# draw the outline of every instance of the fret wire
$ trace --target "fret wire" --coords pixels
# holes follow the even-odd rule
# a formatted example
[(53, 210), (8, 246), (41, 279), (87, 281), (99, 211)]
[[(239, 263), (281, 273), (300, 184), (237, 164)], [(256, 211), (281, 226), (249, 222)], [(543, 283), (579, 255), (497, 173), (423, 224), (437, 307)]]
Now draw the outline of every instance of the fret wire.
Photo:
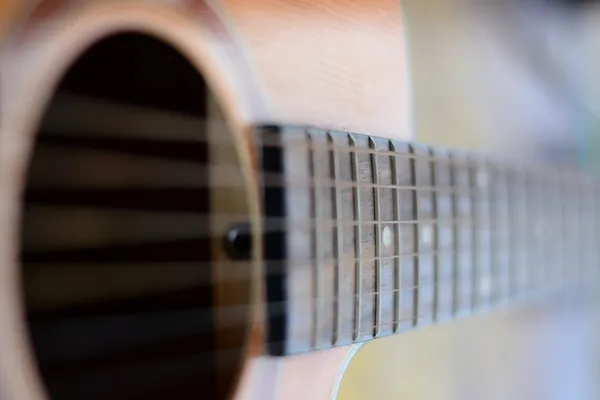
[[(399, 222), (394, 224), (394, 247), (396, 255), (402, 254), (401, 239), (401, 226), (400, 222), (401, 218), (400, 212), (401, 208), (400, 201), (400, 189), (396, 189), (392, 191), (393, 199), (393, 211), (394, 219)], [(394, 260), (395, 279), (394, 288), (400, 289), (402, 282), (402, 268), (401, 257), (396, 257)], [(398, 176), (399, 172), (398, 163), (398, 155), (390, 156), (390, 158), (392, 185), (398, 186)], [(394, 320), (399, 322), (401, 314), (401, 297), (399, 292), (396, 292), (394, 299)], [(390, 152), (397, 153), (397, 149), (395, 143), (390, 140), (389, 143)], [(396, 323), (393, 327), (393, 332), (397, 332), (400, 328), (400, 324)]]
[(596, 182), (593, 188), (594, 208), (594, 236), (595, 240), (594, 242), (594, 246), (596, 253), (596, 257), (595, 259), (596, 263), (594, 266), (596, 272), (594, 275), (596, 282), (600, 281), (600, 250), (597, 243), (600, 243), (600, 211), (597, 205), (600, 205), (600, 185)]
[(472, 223), (470, 224), (471, 242), (471, 281), (471, 307), (474, 312), (477, 308), (480, 302), (479, 283), (480, 276), (479, 269), (478, 256), (477, 251), (479, 242), (476, 227), (478, 226), (479, 220), (476, 207), (477, 205), (478, 195), (476, 192), (476, 173), (474, 161), (469, 157), (468, 174), (468, 181), (471, 195), (469, 196), (471, 205), (470, 210), (472, 218)]
[(583, 207), (580, 208), (580, 230), (581, 252), (583, 271), (583, 277), (584, 285), (589, 283), (589, 263), (592, 251), (593, 251), (588, 244), (591, 233), (586, 227), (590, 225), (588, 219), (591, 215), (587, 207), (587, 201), (590, 200), (586, 197), (587, 193), (584, 187), (580, 187), (579, 198), (583, 200)]
[(511, 205), (509, 171), (505, 167), (501, 171), (502, 180), (501, 178), (503, 202), (501, 209), (504, 220), (502, 222), (503, 264), (502, 268), (503, 282), (503, 289), (502, 302), (506, 301), (512, 293), (510, 268), (512, 259), (510, 255), (510, 252), (512, 248), (510, 231), (512, 214), (511, 216)]
[(557, 220), (556, 227), (558, 234), (558, 243), (556, 243), (556, 271), (555, 273), (558, 278), (557, 284), (560, 285), (561, 289), (564, 281), (563, 260), (563, 247), (565, 238), (564, 235), (563, 216), (562, 193), (562, 182), (558, 181), (553, 191), (554, 199), (553, 206)]
[(575, 208), (571, 222), (573, 227), (572, 232), (572, 246), (571, 252), (573, 255), (573, 260), (572, 265), (576, 267), (572, 269), (572, 274), (575, 275), (575, 280), (578, 285), (582, 287), (582, 271), (583, 259), (580, 252), (581, 248), (580, 243), (582, 238), (580, 234), (580, 227), (581, 223), (578, 210), (580, 209), (578, 200), (579, 200), (578, 192), (579, 188), (576, 183), (575, 186), (570, 193), (569, 198), (571, 204), (570, 209)]
[(515, 185), (516, 225), (516, 249), (517, 261), (515, 265), (516, 269), (516, 284), (517, 296), (520, 297), (527, 290), (527, 278), (528, 266), (526, 260), (526, 256), (528, 252), (528, 246), (526, 235), (526, 223), (527, 217), (524, 208), (526, 203), (525, 196), (525, 187), (523, 171), (524, 170), (518, 169), (515, 171), (516, 175)]
[(530, 214), (530, 225), (529, 230), (533, 244), (530, 260), (532, 273), (532, 279), (531, 284), (533, 287), (533, 291), (536, 292), (540, 286), (541, 267), (540, 242), (541, 242), (539, 232), (539, 221), (540, 203), (538, 199), (539, 190), (538, 189), (540, 183), (536, 175), (532, 173), (529, 174), (530, 184), (528, 197), (529, 199), (528, 207)]
[(534, 293), (536, 292), (539, 285), (540, 266), (539, 247), (539, 240), (535, 230), (538, 219), (538, 213), (539, 211), (537, 199), (537, 190), (538, 182), (535, 175), (533, 173), (527, 172), (528, 182), (527, 194), (528, 223), (528, 234), (530, 238), (531, 250), (529, 253), (528, 259), (530, 274), (529, 286)]
[(597, 239), (596, 212), (594, 191), (587, 187), (586, 197), (588, 202), (586, 208), (588, 211), (588, 231), (586, 235), (587, 239), (587, 248), (590, 253), (588, 270), (586, 275), (590, 282), (590, 284), (595, 284), (595, 280), (596, 276), (594, 272), (596, 268), (598, 259), (597, 258), (597, 252), (596, 247)]
[[(553, 231), (553, 217), (551, 211), (551, 199), (549, 198), (551, 191), (548, 182), (543, 178), (540, 183), (540, 194), (542, 209), (541, 207), (542, 213), (539, 222), (538, 232), (540, 238), (540, 243), (541, 261), (543, 266), (541, 283), (544, 287), (551, 283), (552, 269), (552, 251), (551, 240), (548, 240), (549, 232)], [(548, 215), (550, 216), (549, 218), (545, 217)]]
[[(585, 227), (587, 223), (586, 218), (586, 210), (585, 206), (586, 202), (584, 197), (583, 188), (579, 185), (577, 185), (577, 196), (576, 200), (580, 203), (575, 203), (574, 207), (577, 207), (578, 213), (578, 221), (579, 227), (578, 232), (579, 244), (578, 249), (580, 266), (580, 276), (581, 286), (584, 287), (585, 285), (586, 270), (588, 263), (587, 251), (588, 249), (586, 245), (587, 237), (585, 233)], [(580, 204), (583, 206), (580, 207), (576, 204)]]
[[(429, 307), (422, 297), (425, 276), (421, 277), (422, 257), (420, 237), (421, 225), (424, 221), (419, 219), (421, 210), (418, 205), (420, 198), (418, 190), (431, 191), (433, 199), (433, 222), (439, 222), (437, 206), (437, 196), (445, 190), (436, 185), (434, 164), (436, 159), (432, 150), (428, 149), (429, 159), (432, 166), (430, 187), (421, 187), (417, 185), (416, 162), (423, 157), (410, 157), (412, 186), (399, 187), (397, 174), (393, 175), (391, 185), (380, 185), (377, 161), (377, 155), (383, 154), (375, 150), (375, 141), (369, 136), (369, 147), (376, 151), (370, 152), (371, 169), (373, 180), (373, 185), (362, 185), (358, 180), (358, 173), (352, 183), (356, 184), (353, 189), (370, 186), (373, 188), (374, 210), (375, 242), (374, 242), (376, 266), (375, 279), (377, 290), (368, 295), (375, 295), (376, 311), (373, 316), (374, 322), (373, 336), (381, 335), (381, 331), (375, 327), (382, 326), (381, 303), (382, 286), (381, 279), (382, 275), (381, 241), (382, 227), (380, 203), (380, 187), (389, 187), (393, 189), (394, 199), (395, 214), (400, 215), (400, 190), (411, 190), (413, 202), (413, 221), (391, 221), (398, 231), (402, 224), (415, 223), (414, 231), (415, 251), (413, 255), (416, 259), (413, 268), (414, 298), (412, 310), (412, 317), (408, 320), (413, 322), (413, 326), (419, 325), (419, 319), (423, 314), (419, 312), (425, 304)], [(538, 272), (541, 262), (533, 263), (539, 255), (545, 254), (543, 250), (544, 241), (539, 244), (535, 239), (535, 234), (531, 232), (534, 226), (531, 222), (538, 219), (531, 215), (534, 203), (543, 205), (544, 201), (535, 197), (538, 190), (543, 196), (544, 190), (543, 185), (530, 186), (532, 171), (526, 171), (514, 169), (510, 172), (513, 179), (505, 177), (510, 183), (507, 187), (509, 201), (507, 205), (510, 224), (512, 229), (506, 232), (509, 238), (510, 256), (517, 258), (518, 262), (509, 262), (511, 293), (510, 298), (518, 297), (537, 291), (538, 283)], [(472, 248), (472, 285), (478, 285), (482, 274), (482, 268), (479, 263), (483, 248), (479, 249), (482, 238), (476, 234), (481, 222), (487, 218), (478, 212), (487, 212), (478, 201), (483, 194), (475, 187), (477, 166), (468, 164), (469, 168), (469, 190), (463, 190), (456, 187), (455, 176), (456, 170), (452, 172), (451, 186), (446, 190), (452, 194), (453, 228), (454, 243), (453, 250), (455, 256), (462, 253), (457, 239), (458, 235), (456, 226), (458, 222), (471, 222)], [(572, 216), (572, 203), (582, 196), (580, 192), (572, 192), (573, 187), (565, 182), (566, 190), (560, 190), (558, 199), (561, 228), (560, 236), (561, 240), (559, 252), (560, 265), (562, 272), (562, 287), (570, 287), (573, 283), (581, 284), (584, 273), (579, 270), (568, 269), (566, 264), (567, 254), (565, 247), (581, 262), (584, 257), (583, 253), (587, 248), (582, 239), (586, 237), (583, 222), (585, 218), (581, 209), (576, 209), (576, 214)], [(432, 318), (435, 320), (440, 312), (437, 295), (439, 290), (438, 235), (438, 231), (434, 228), (434, 284)], [(459, 193), (464, 193), (470, 196), (472, 218), (459, 218), (457, 210), (457, 197)], [(481, 304), (483, 289), (478, 288), (472, 292), (472, 308), (476, 309)], [(492, 265), (498, 266), (497, 261), (493, 259), (496, 248), (494, 237), (491, 232), (497, 233), (495, 229), (490, 229), (490, 245), (488, 254), (492, 259)], [(451, 283), (455, 285), (453, 295), (453, 312), (459, 308), (458, 299), (458, 286), (462, 282), (455, 277)], [(357, 217), (356, 225), (358, 230), (367, 222), (362, 219), (360, 205), (354, 210)], [(396, 313), (401, 317), (402, 311), (400, 302), (401, 296), (395, 296), (395, 306), (397, 306), (393, 320), (397, 320)], [(499, 218), (497, 212), (492, 210), (492, 202), (490, 198), (490, 224), (493, 218)], [(401, 275), (401, 267), (400, 250), (395, 264)], [(335, 187), (331, 187), (332, 193), (340, 186), (340, 182), (336, 179), (334, 174)], [(400, 156), (395, 154), (392, 168), (396, 168)], [(357, 332), (361, 332), (360, 325), (366, 322), (359, 320), (355, 324)], [(402, 284), (401, 277), (393, 286), (399, 288)], [(361, 290), (356, 291), (360, 303), (360, 296), (364, 295)], [(414, 155), (415, 147), (409, 146), (409, 152)], [(452, 164), (450, 159), (451, 172), (459, 163)], [(400, 329), (399, 324), (394, 324), (394, 331)], [(453, 262), (455, 273), (459, 263)], [(586, 267), (580, 262), (579, 269)], [(575, 190), (581, 190), (578, 183)], [(336, 228), (339, 222), (335, 217)], [(564, 240), (568, 236), (569, 244)], [(579, 272), (578, 277), (572, 272)], [(511, 236), (510, 231), (517, 233)], [(353, 199), (359, 198), (358, 193)], [(403, 243), (399, 242), (397, 248), (398, 248)], [(337, 256), (338, 263), (342, 260)], [(560, 180), (565, 179), (561, 174)], [(355, 160), (357, 154), (353, 152)], [(402, 235), (395, 235), (398, 239)], [(491, 273), (494, 277), (498, 275)]]
[(532, 284), (532, 270), (531, 253), (533, 248), (531, 238), (529, 234), (529, 228), (531, 224), (531, 214), (532, 210), (529, 209), (530, 186), (528, 180), (528, 174), (526, 170), (521, 170), (521, 184), (522, 190), (521, 219), (520, 217), (522, 234), (521, 246), (526, 248), (521, 257), (522, 262), (521, 266), (524, 277), (523, 278), (523, 291), (530, 291)]
[[(362, 303), (360, 294), (362, 293), (362, 235), (361, 227), (362, 223), (361, 217), (360, 196), (358, 185), (353, 188), (354, 214), (355, 220), (359, 222), (355, 227), (354, 237), (355, 241), (355, 255), (356, 259), (355, 264), (355, 293), (358, 295), (354, 304), (355, 308), (354, 312), (355, 332), (354, 340), (359, 340), (361, 329), (362, 307)], [(350, 152), (351, 156), (352, 180), (358, 183), (359, 177), (358, 157), (356, 152)], [(348, 135), (350, 146), (356, 149), (356, 141), (353, 135)]]
[(595, 245), (596, 241), (595, 224), (595, 217), (594, 194), (586, 184), (586, 189), (584, 196), (587, 200), (586, 207), (587, 212), (586, 213), (587, 231), (585, 235), (586, 239), (586, 249), (589, 254), (587, 261), (588, 265), (586, 271), (586, 280), (589, 280), (589, 284), (593, 284), (595, 277), (593, 273), (596, 263), (596, 254)]
[(600, 212), (598, 212), (598, 206), (600, 203), (599, 187), (597, 183), (594, 183), (591, 189), (592, 191), (591, 201), (592, 203), (592, 218), (593, 222), (592, 224), (593, 234), (591, 240), (594, 253), (592, 268), (593, 268), (592, 275), (595, 283), (599, 281), (600, 273), (600, 252), (599, 248), (600, 234)]
[(540, 187), (542, 182), (536, 179), (535, 175), (532, 184), (532, 194), (534, 194), (532, 201), (532, 213), (535, 208), (534, 221), (532, 228), (532, 236), (535, 242), (535, 271), (536, 269), (535, 282), (536, 290), (541, 287), (543, 279), (543, 240), (541, 240), (541, 230), (540, 232), (541, 225), (543, 205), (541, 199), (540, 200), (541, 191)]
[(312, 197), (311, 204), (311, 215), (314, 215), (316, 221), (312, 243), (312, 250), (315, 255), (315, 262), (313, 266), (313, 291), (313, 318), (312, 341), (312, 349), (317, 348), (318, 342), (320, 322), (320, 288), (321, 262), (321, 230), (318, 221), (320, 221), (321, 212), (319, 203), (319, 189), (316, 183), (318, 179), (318, 169), (316, 152), (317, 148), (311, 134), (307, 130), (306, 135), (307, 141), (311, 144), (309, 154), (310, 175), (315, 182), (313, 187), (311, 193)]
[[(489, 219), (490, 198), (489, 193), (489, 171), (486, 165), (483, 161), (480, 161), (480, 166), (481, 170), (476, 177), (476, 183), (479, 190), (480, 206), (479, 213), (483, 230), (483, 238), (480, 238), (479, 245), (480, 245), (479, 252), (483, 254), (484, 250), (491, 252), (485, 239), (489, 240), (492, 228)], [(480, 256), (482, 263), (482, 269), (484, 278), (480, 287), (480, 292), (484, 305), (490, 305), (492, 285), (491, 266), (489, 258)], [(474, 231), (476, 231), (480, 228), (475, 227)]]
[[(553, 229), (548, 229), (546, 226), (546, 216), (552, 217), (552, 222), (554, 222), (554, 213), (552, 205), (553, 201), (552, 185), (544, 179), (542, 180), (541, 191), (543, 216), (540, 220), (540, 232), (545, 235), (549, 234), (546, 232), (552, 232)], [(552, 282), (555, 257), (553, 257), (554, 247), (556, 246), (549, 246), (547, 250), (544, 244), (543, 247), (543, 264), (545, 269), (543, 281), (545, 285), (553, 283)], [(554, 224), (549, 227), (552, 228)]]
[[(337, 300), (334, 304), (333, 314), (335, 319), (335, 328), (332, 337), (332, 342), (335, 346), (339, 339), (338, 335), (342, 327), (342, 316), (341, 312), (342, 302), (341, 295), (342, 291), (341, 284), (341, 250), (343, 247), (343, 230), (341, 224), (342, 213), (341, 212), (341, 206), (340, 191), (337, 185), (332, 187), (333, 214), (336, 221), (336, 226), (334, 230), (334, 252), (336, 260), (334, 274), (334, 290)], [(335, 150), (330, 150), (330, 159), (332, 178), (337, 182), (340, 175), (339, 156)], [(333, 135), (328, 134), (328, 142), (333, 143), (334, 139)]]
[(587, 192), (583, 186), (580, 190), (579, 197), (582, 201), (579, 218), (580, 222), (580, 251), (582, 263), (582, 275), (581, 273), (582, 286), (589, 284), (589, 262), (592, 250), (588, 245), (591, 232), (589, 232), (589, 221), (590, 213), (588, 212), (587, 203), (588, 199), (586, 196)]
[[(379, 186), (379, 171), (377, 155), (372, 153), (370, 157), (372, 180), (374, 184), (373, 193), (373, 203), (374, 217), (375, 221), (381, 221), (380, 198), (381, 200), (378, 184)], [(382, 287), (382, 270), (381, 255), (382, 251), (381, 246), (381, 224), (376, 224), (374, 241), (376, 258), (375, 263), (375, 286), (380, 292)], [(381, 321), (382, 297), (379, 295), (375, 295), (375, 302), (374, 319), (376, 327)], [(369, 147), (374, 150), (376, 150), (376, 145), (373, 139), (369, 136)], [(380, 330), (376, 328), (373, 332), (373, 336), (376, 337), (380, 335)]]
[[(458, 271), (459, 267), (459, 256), (460, 248), (458, 238), (458, 208), (456, 194), (457, 193), (451, 192), (452, 212), (453, 218), (452, 231), (454, 252), (452, 252), (453, 258), (453, 269), (452, 274), (453, 278), (452, 297), (452, 314), (456, 315), (459, 310), (458, 304), (459, 292), (459, 275)], [(453, 162), (457, 158), (451, 153), (449, 154), (450, 166), (450, 186), (452, 187), (456, 186), (456, 166)]]
[[(420, 268), (420, 259), (417, 255), (413, 260), (413, 281), (416, 287), (413, 293), (413, 326), (418, 325), (418, 316), (420, 296), (419, 290)], [(412, 194), (412, 203), (413, 219), (418, 221), (418, 209), (419, 209), (417, 192), (413, 189)], [(413, 241), (415, 253), (419, 254), (419, 239), (420, 229), (419, 224), (415, 224), (413, 234)], [(410, 173), (411, 185), (416, 186), (416, 160), (412, 157), (410, 160)], [(415, 150), (413, 146), (409, 144), (408, 148), (410, 154), (414, 154)]]
[(598, 250), (598, 245), (600, 238), (600, 225), (599, 221), (600, 217), (600, 213), (598, 211), (598, 201), (600, 201), (600, 197), (598, 195), (598, 190), (594, 185), (591, 190), (592, 190), (590, 201), (592, 204), (592, 229), (593, 233), (590, 239), (591, 244), (594, 251), (594, 255), (592, 259), (592, 269), (591, 273), (594, 284), (595, 283), (599, 282), (598, 278), (600, 275), (600, 250)]
[(490, 301), (493, 305), (499, 302), (499, 275), (497, 259), (498, 255), (498, 250), (495, 242), (498, 240), (498, 225), (497, 221), (498, 219), (496, 205), (491, 203), (491, 199), (498, 197), (496, 170), (493, 165), (487, 163), (489, 172), (488, 176), (489, 182), (488, 198), (489, 204), (489, 222), (490, 230), (489, 234), (490, 264), (490, 274), (491, 284)]
[(503, 301), (506, 301), (514, 295), (514, 278), (513, 269), (515, 261), (515, 255), (517, 251), (514, 245), (515, 236), (511, 234), (511, 229), (514, 229), (514, 208), (512, 190), (512, 185), (515, 181), (511, 179), (512, 170), (504, 167), (503, 172), (504, 202), (503, 212), (506, 218), (506, 222), (503, 226), (505, 258), (506, 263), (503, 271), (505, 283)]
[(600, 252), (598, 249), (598, 241), (600, 237), (599, 233), (600, 225), (598, 222), (598, 218), (600, 214), (597, 209), (597, 205), (599, 200), (596, 188), (592, 186), (589, 198), (590, 203), (591, 221), (591, 233), (589, 242), (592, 250), (592, 258), (590, 276), (595, 284), (598, 280), (598, 271), (600, 271)]
[[(440, 264), (440, 258), (438, 253), (439, 247), (439, 231), (440, 227), (439, 224), (435, 224), (433, 231), (433, 246), (435, 254), (433, 259), (434, 265), (434, 280), (433, 303), (433, 320), (434, 322), (438, 320), (439, 306), (439, 282), (440, 270), (439, 272)], [(434, 161), (435, 157), (432, 149), (430, 148), (427, 152), (431, 155), (430, 176), (431, 186), (436, 187), (436, 165)], [(437, 192), (433, 190), (432, 206), (433, 221), (438, 219), (438, 199)]]
[(508, 297), (514, 297), (517, 292), (515, 269), (517, 269), (518, 261), (517, 255), (518, 241), (518, 225), (517, 202), (518, 200), (515, 196), (515, 190), (516, 180), (514, 176), (514, 170), (507, 170), (507, 180), (508, 208), (508, 220), (509, 232), (514, 232), (512, 235), (509, 233), (508, 252), (509, 263), (508, 270), (508, 289)]
[(585, 281), (592, 285), (595, 276), (592, 274), (595, 263), (595, 253), (596, 253), (594, 244), (595, 232), (594, 233), (595, 226), (595, 222), (593, 196), (588, 187), (586, 185), (585, 192), (582, 197), (586, 199), (585, 208), (586, 211), (584, 221), (586, 221), (586, 232), (583, 236), (586, 238), (585, 245), (585, 253), (590, 255), (586, 257)]
[(496, 221), (492, 223), (496, 228), (496, 237), (493, 246), (498, 249), (496, 256), (497, 275), (499, 281), (497, 287), (497, 303), (503, 303), (508, 291), (507, 264), (508, 256), (508, 202), (506, 180), (506, 171), (502, 168), (496, 167), (496, 181), (495, 190), (496, 196), (502, 200), (493, 204), (496, 215)]
[(541, 206), (541, 214), (538, 220), (539, 223), (538, 228), (538, 234), (540, 245), (540, 261), (542, 265), (540, 284), (544, 286), (550, 282), (551, 262), (550, 257), (551, 253), (545, 237), (550, 229), (547, 225), (547, 221), (546, 214), (548, 210), (548, 200), (547, 198), (548, 186), (546, 181), (543, 178), (540, 182), (539, 194)]
[(515, 172), (514, 169), (506, 169), (505, 179), (506, 189), (506, 214), (508, 218), (508, 224), (506, 230), (507, 244), (509, 245), (506, 247), (508, 263), (507, 270), (507, 298), (514, 297), (517, 295), (517, 278), (515, 272), (517, 268), (519, 254), (520, 250), (518, 246), (518, 209), (516, 205), (518, 200), (515, 196), (515, 190), (516, 180), (514, 177)]
[(526, 170), (525, 173), (525, 187), (526, 209), (526, 216), (527, 214), (526, 225), (527, 229), (526, 232), (527, 238), (526, 242), (529, 249), (526, 255), (527, 260), (528, 280), (528, 290), (535, 293), (537, 285), (537, 280), (539, 265), (539, 261), (537, 258), (538, 244), (536, 238), (534, 229), (536, 221), (535, 193), (536, 181), (533, 174)]
[(595, 276), (593, 272), (596, 262), (596, 252), (594, 244), (595, 242), (595, 218), (593, 198), (593, 195), (588, 188), (585, 198), (586, 196), (587, 202), (586, 208), (587, 212), (587, 217), (586, 221), (588, 227), (586, 237), (587, 238), (586, 245), (586, 249), (589, 254), (588, 264), (586, 274), (586, 279), (588, 279), (590, 284), (594, 283)]
[(551, 194), (552, 214), (554, 217), (554, 228), (556, 235), (558, 238), (558, 243), (556, 243), (556, 238), (554, 238), (554, 249), (553, 247), (554, 258), (552, 265), (553, 284), (562, 288), (563, 280), (563, 272), (562, 247), (564, 243), (564, 234), (562, 214), (562, 201), (561, 197), (562, 191), (561, 179), (557, 182), (554, 182), (551, 186), (552, 193)]
[(565, 251), (566, 227), (566, 221), (564, 213), (565, 213), (564, 196), (565, 190), (564, 192), (563, 182), (559, 180), (559, 189), (557, 194), (558, 208), (559, 225), (560, 233), (560, 242), (558, 247), (559, 251), (559, 257), (558, 257), (560, 269), (561, 283), (563, 290), (565, 289), (566, 279), (567, 278), (566, 273)]

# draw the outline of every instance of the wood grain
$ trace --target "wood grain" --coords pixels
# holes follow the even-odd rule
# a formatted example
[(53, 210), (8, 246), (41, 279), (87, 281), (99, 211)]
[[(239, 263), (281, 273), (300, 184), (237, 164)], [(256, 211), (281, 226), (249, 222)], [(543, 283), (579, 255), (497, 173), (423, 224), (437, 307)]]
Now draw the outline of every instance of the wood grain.
[(257, 78), (264, 86), (274, 122), (307, 124), (327, 128), (334, 128), (362, 133), (377, 132), (381, 135), (407, 139), (412, 135), (410, 108), (410, 87), (404, 22), (400, 2), (396, 0), (302, 0), (296, 1), (274, 0), (255, 1), (251, 0), (221, 0), (222, 5), (241, 40), (257, 74)]

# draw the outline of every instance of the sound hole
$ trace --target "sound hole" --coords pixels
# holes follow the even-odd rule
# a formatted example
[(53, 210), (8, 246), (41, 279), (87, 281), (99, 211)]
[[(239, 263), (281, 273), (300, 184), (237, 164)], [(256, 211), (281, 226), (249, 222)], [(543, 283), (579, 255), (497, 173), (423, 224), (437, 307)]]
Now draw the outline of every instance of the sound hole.
[[(243, 181), (230, 131), (223, 134), (223, 119), (200, 75), (179, 52), (152, 37), (126, 32), (98, 42), (77, 60), (60, 83), (39, 127), (27, 179), (22, 224), (21, 260), (23, 289), (30, 339), (44, 384), (51, 399), (173, 399), (222, 398), (233, 386), (242, 358), (249, 298), (222, 306), (219, 293), (220, 271), (244, 267), (249, 271), (247, 261), (227, 261), (221, 250), (228, 225), (248, 218), (245, 203), (236, 204), (214, 201), (225, 194), (244, 200)], [(236, 280), (238, 293), (248, 293), (249, 273)], [(236, 305), (236, 312), (225, 328), (218, 316)], [(229, 190), (216, 183), (226, 173)]]

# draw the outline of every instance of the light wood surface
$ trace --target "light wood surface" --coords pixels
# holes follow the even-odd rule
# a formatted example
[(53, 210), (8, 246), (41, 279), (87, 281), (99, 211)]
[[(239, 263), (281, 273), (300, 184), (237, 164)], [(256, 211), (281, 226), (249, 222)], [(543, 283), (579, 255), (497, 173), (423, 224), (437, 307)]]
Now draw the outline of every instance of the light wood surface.
[(306, 0), (294, 1), (266, 0), (258, 2), (251, 0), (219, 0), (257, 72), (257, 78), (264, 86), (273, 117), (278, 122), (307, 124), (365, 133), (376, 132), (401, 138), (410, 138), (412, 134), (411, 96), (403, 10), (398, 0), (341, 1), (337, 0)]

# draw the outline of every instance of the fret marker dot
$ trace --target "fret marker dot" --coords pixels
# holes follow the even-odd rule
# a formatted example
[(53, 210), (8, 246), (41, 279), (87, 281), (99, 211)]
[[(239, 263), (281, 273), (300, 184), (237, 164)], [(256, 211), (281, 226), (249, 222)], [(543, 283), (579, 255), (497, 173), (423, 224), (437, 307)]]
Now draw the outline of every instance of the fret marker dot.
[(389, 226), (385, 226), (383, 229), (382, 236), (382, 240), (385, 247), (390, 247), (392, 244), (392, 232)]

